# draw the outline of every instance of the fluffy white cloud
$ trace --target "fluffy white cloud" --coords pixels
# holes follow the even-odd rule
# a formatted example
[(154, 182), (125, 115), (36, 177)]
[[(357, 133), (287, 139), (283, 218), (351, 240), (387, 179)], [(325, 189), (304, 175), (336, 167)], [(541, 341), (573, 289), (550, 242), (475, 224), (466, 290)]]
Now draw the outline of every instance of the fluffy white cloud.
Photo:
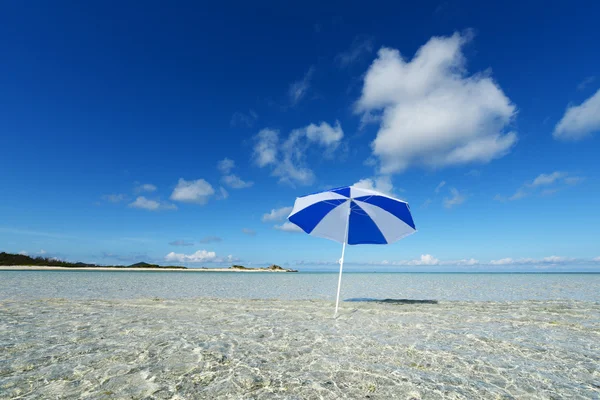
[(288, 92), (292, 105), (296, 105), (306, 94), (310, 86), (310, 82), (314, 73), (314, 67), (310, 67), (302, 79), (291, 84)]
[(136, 208), (144, 209), (152, 211), (165, 210), (175, 210), (178, 208), (173, 204), (167, 203), (149, 199), (143, 196), (138, 196), (133, 202), (129, 204), (129, 207)]
[(504, 131), (515, 114), (515, 107), (487, 73), (467, 75), (462, 48), (469, 39), (468, 35), (455, 34), (450, 37), (434, 37), (421, 47), (411, 61), (406, 62), (397, 50), (386, 48), (380, 49), (377, 57), (366, 73), (361, 97), (356, 104), (356, 112), (373, 119), (374, 114), (380, 125), (376, 138), (372, 144), (373, 154), (379, 158), (381, 173), (388, 174), (402, 171), (412, 165), (435, 167), (474, 162), (486, 162), (505, 155), (517, 141), (517, 133)]
[(549, 174), (539, 174), (533, 181), (524, 183), (521, 187), (518, 188), (514, 194), (508, 197), (497, 195), (493, 198), (498, 201), (512, 201), (521, 199), (538, 193), (541, 195), (550, 195), (555, 193), (566, 185), (572, 186), (578, 184), (584, 180), (585, 178), (577, 176), (572, 176), (565, 172), (556, 171)]
[(215, 192), (212, 186), (208, 182), (203, 179), (200, 179), (192, 181), (187, 181), (181, 177), (170, 198), (175, 201), (186, 202), (200, 204), (205, 204), (208, 200)]
[(408, 262), (407, 265), (437, 265), (441, 262), (438, 259), (433, 256), (429, 254), (424, 254), (426, 255), (421, 255), (421, 257), (417, 260), (413, 260)]
[(228, 158), (224, 158), (224, 159), (219, 161), (217, 165), (218, 170), (223, 174), (229, 174), (231, 170), (235, 167), (235, 162), (232, 160)]
[(199, 250), (191, 254), (187, 254), (171, 252), (165, 256), (165, 261), (171, 262), (190, 263), (214, 262), (218, 260), (215, 252), (211, 252), (204, 250)]
[(236, 189), (248, 188), (252, 186), (253, 186), (254, 182), (252, 181), (243, 181), (241, 178), (234, 174), (230, 174), (232, 175), (227, 175), (222, 178), (223, 182), (228, 186), (231, 188)]
[(600, 88), (596, 93), (581, 104), (577, 106), (572, 106), (568, 107), (564, 115), (555, 128), (553, 133), (554, 139), (569, 140), (579, 140), (591, 135), (591, 134), (600, 130)]
[(378, 176), (380, 177), (362, 179), (352, 185), (354, 186), (366, 189), (378, 191), (388, 195), (393, 196), (393, 186), (390, 176)]
[(278, 131), (270, 129), (262, 129), (255, 137), (255, 144), (253, 154), (254, 161), (259, 167), (272, 166), (272, 175), (278, 177), (280, 182), (294, 185), (296, 183), (308, 185), (314, 181), (314, 172), (306, 166), (306, 154), (310, 148), (311, 144), (316, 144), (325, 149), (325, 155), (331, 155), (340, 143), (343, 137), (343, 131), (338, 121), (333, 127), (324, 121), (319, 124), (311, 124), (303, 128), (293, 130), (285, 140), (280, 143)]
[(280, 221), (285, 219), (289, 215), (293, 208), (291, 207), (284, 207), (277, 209), (272, 209), (269, 214), (268, 212), (262, 216), (262, 220), (263, 222), (267, 222)]
[(253, 154), (256, 164), (261, 168), (268, 165), (274, 164), (276, 161), (278, 153), (279, 131), (266, 128), (261, 130), (255, 137), (256, 142)]
[(280, 225), (276, 225), (273, 227), (277, 230), (279, 230), (287, 232), (304, 232), (298, 226), (290, 222), (286, 222)]
[(152, 184), (143, 184), (136, 182), (134, 185), (134, 192), (136, 193), (149, 192), (149, 193), (153, 192), (157, 190), (156, 186)]
[(451, 188), (450, 191), (452, 195), (452, 197), (446, 198), (444, 198), (444, 207), (449, 208), (459, 205), (465, 202), (466, 198), (466, 196), (462, 194), (455, 188)]
[(336, 121), (335, 126), (332, 126), (325, 122), (321, 122), (319, 125), (311, 124), (304, 128), (306, 136), (310, 141), (316, 142), (324, 146), (334, 148), (338, 146), (344, 134), (339, 121)]
[(592, 260), (595, 262), (600, 262), (600, 257), (597, 257)]

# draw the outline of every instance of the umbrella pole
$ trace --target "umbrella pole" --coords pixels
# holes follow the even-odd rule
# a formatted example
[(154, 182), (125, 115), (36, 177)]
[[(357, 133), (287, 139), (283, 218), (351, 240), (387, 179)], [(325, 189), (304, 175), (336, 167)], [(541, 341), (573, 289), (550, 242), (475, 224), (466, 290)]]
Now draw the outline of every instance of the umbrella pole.
[(344, 241), (342, 251), (342, 255), (340, 261), (340, 268), (338, 282), (337, 294), (336, 301), (336, 305), (334, 317), (336, 317), (338, 313), (339, 300), (341, 284), (343, 266), (345, 249), (346, 245), (346, 241), (345, 243)]
[(343, 243), (342, 251), (342, 255), (340, 261), (340, 269), (339, 273), (337, 293), (336, 302), (336, 306), (335, 311), (334, 318), (337, 317), (338, 312), (339, 300), (343, 267), (345, 251), (346, 244), (348, 240), (349, 218), (350, 217), (351, 207), (349, 207), (348, 212), (347, 224), (346, 225), (345, 239)]

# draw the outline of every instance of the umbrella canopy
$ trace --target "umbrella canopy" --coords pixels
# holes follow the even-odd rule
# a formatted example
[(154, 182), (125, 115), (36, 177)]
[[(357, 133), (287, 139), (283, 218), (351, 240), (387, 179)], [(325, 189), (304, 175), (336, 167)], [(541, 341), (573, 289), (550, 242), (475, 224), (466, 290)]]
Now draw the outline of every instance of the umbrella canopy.
[(345, 249), (346, 244), (352, 245), (361, 244), (390, 244), (417, 231), (407, 203), (376, 191), (350, 186), (346, 186), (297, 198), (288, 220), (298, 226), (305, 232), (311, 235), (334, 240), (343, 244), (336, 304), (336, 315), (338, 309), (341, 280)]

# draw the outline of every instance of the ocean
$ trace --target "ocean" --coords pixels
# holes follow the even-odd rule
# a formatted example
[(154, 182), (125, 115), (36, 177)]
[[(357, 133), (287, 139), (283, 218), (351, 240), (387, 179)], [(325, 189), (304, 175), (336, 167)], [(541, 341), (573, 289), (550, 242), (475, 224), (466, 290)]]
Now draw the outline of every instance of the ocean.
[[(231, 273), (211, 272), (191, 274), (184, 272), (40, 271), (0, 271), (0, 299), (35, 299), (54, 298), (77, 299), (110, 299), (159, 298), (172, 299), (202, 297), (239, 299), (324, 300), (335, 300), (338, 275), (332, 272), (266, 273)], [(341, 299), (366, 298), (386, 298), (429, 299), (441, 301), (508, 301), (531, 300), (576, 300), (596, 302), (600, 301), (600, 273), (575, 273), (569, 274), (527, 273), (388, 273), (347, 272), (343, 274)]]
[(510, 274), (344, 273), (342, 300), (389, 299), (434, 300), (426, 303), (385, 303), (374, 301), (343, 301), (338, 318), (333, 318), (337, 273), (246, 274), (222, 273), (0, 271), (0, 399), (364, 399), (600, 399), (600, 274)]

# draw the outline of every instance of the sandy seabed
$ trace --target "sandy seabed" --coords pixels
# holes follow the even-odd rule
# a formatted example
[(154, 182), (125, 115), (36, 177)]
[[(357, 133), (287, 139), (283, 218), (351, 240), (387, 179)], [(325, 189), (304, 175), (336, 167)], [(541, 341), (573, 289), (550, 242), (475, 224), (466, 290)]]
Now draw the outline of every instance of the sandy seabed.
[(337, 399), (476, 399), (600, 399), (600, 303), (573, 301), (449, 302), (422, 304), (343, 303), (338, 319), (332, 318), (333, 304), (328, 301), (239, 300), (210, 298), (167, 300), (156, 298), (124, 300), (5, 300), (0, 302), (0, 398), (45, 399), (49, 398), (90, 399)]

